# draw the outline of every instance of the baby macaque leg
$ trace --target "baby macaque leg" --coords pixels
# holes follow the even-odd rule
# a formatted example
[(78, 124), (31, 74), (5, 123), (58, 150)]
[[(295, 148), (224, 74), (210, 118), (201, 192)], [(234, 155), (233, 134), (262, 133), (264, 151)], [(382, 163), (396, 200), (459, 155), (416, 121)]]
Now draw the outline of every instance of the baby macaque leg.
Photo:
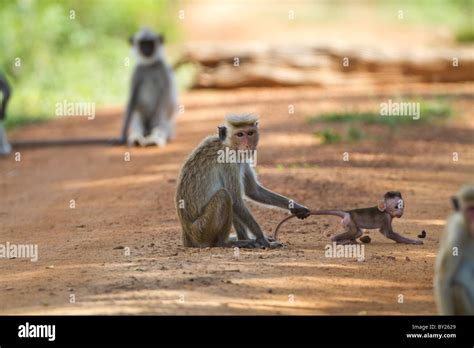
[(351, 221), (348, 225), (344, 225), (346, 230), (345, 232), (339, 234), (332, 237), (331, 240), (337, 243), (338, 244), (357, 244), (357, 243), (356, 239), (360, 237), (363, 233), (361, 229), (360, 229)]

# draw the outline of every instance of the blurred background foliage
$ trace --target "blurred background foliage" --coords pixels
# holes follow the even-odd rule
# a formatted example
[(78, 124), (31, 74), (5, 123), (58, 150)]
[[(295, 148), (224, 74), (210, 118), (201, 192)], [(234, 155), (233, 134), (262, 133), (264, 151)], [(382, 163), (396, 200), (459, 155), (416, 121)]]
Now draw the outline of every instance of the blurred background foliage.
[[(66, 99), (68, 102), (85, 101), (95, 102), (97, 106), (109, 104), (123, 104), (127, 97), (129, 80), (132, 72), (133, 62), (128, 41), (131, 35), (145, 25), (164, 33), (167, 43), (177, 42), (180, 36), (177, 25), (178, 11), (173, 1), (131, 0), (61, 0), (0, 0), (0, 69), (7, 77), (14, 90), (9, 109), (7, 128), (28, 121), (38, 121), (53, 116), (55, 109), (55, 104)], [(125, 64), (128, 57), (130, 65)], [(16, 66), (19, 58), (20, 65)]]
[[(134, 63), (128, 43), (129, 36), (145, 25), (165, 34), (167, 46), (167, 55), (170, 62), (177, 58), (177, 48), (182, 41), (184, 34), (181, 30), (178, 16), (180, 2), (171, 0), (0, 0), (0, 71), (4, 72), (14, 89), (8, 112), (7, 128), (22, 123), (43, 120), (54, 115), (55, 104), (63, 101), (74, 102), (78, 101), (95, 102), (97, 107), (110, 104), (124, 105), (128, 94), (128, 86)], [(361, 2), (360, 11), (368, 11), (379, 21), (390, 24), (397, 24), (396, 12), (403, 8), (405, 20), (414, 25), (427, 25), (435, 30), (440, 26), (450, 28), (459, 43), (474, 42), (473, 13), (474, 0), (394, 0), (312, 1), (308, 0), (309, 9), (296, 18), (301, 24), (327, 21), (342, 22), (354, 15), (347, 4)], [(177, 80), (181, 91), (192, 83), (193, 67), (185, 66), (178, 73)], [(278, 18), (277, 8), (265, 6), (264, 16)], [(20, 66), (15, 65), (18, 58), (22, 61)], [(253, 8), (253, 2), (248, 1), (249, 9)], [(130, 58), (130, 65), (126, 65), (126, 58)], [(185, 1), (180, 5), (193, 4)], [(279, 0), (268, 0), (269, 4)]]

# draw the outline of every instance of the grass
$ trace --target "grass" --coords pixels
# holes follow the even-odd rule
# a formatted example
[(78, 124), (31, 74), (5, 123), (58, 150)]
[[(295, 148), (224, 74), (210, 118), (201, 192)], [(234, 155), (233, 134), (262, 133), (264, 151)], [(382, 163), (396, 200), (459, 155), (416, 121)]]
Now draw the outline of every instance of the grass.
[(474, 42), (474, 29), (471, 25), (471, 27), (460, 28), (456, 33), (456, 41), (462, 43), (470, 43)]
[(306, 122), (310, 124), (331, 123), (359, 124), (366, 125), (380, 125), (392, 127), (409, 124), (416, 122), (426, 122), (430, 123), (450, 117), (453, 113), (450, 105), (443, 101), (422, 101), (420, 104), (420, 118), (416, 120), (409, 116), (383, 116), (378, 112), (331, 112), (309, 117)]
[(361, 126), (372, 125), (377, 125), (389, 128), (392, 130), (402, 126), (419, 123), (435, 123), (446, 119), (453, 115), (452, 107), (447, 102), (440, 100), (434, 101), (424, 101), (420, 102), (420, 116), (418, 120), (413, 119), (413, 117), (405, 116), (383, 116), (378, 112), (333, 112), (325, 113), (313, 116), (307, 118), (307, 123), (312, 124), (340, 124), (347, 125), (345, 134), (342, 135), (331, 128), (325, 128), (315, 132), (315, 136), (321, 139), (324, 144), (331, 144), (338, 143), (342, 141), (358, 142), (369, 137), (361, 128)]
[(331, 144), (338, 143), (342, 141), (342, 139), (341, 135), (340, 135), (329, 128), (322, 130), (315, 133), (316, 136), (320, 138), (324, 144)]
[[(474, 8), (474, 1), (470, 0), (399, 0), (395, 1), (382, 1), (374, 7), (377, 14), (377, 18), (385, 22), (399, 23), (402, 21), (408, 24), (423, 25), (427, 25), (438, 28), (444, 27), (452, 31), (457, 42), (461, 43), (474, 42), (474, 37), (472, 15)], [(403, 11), (403, 19), (398, 18), (399, 10)]]

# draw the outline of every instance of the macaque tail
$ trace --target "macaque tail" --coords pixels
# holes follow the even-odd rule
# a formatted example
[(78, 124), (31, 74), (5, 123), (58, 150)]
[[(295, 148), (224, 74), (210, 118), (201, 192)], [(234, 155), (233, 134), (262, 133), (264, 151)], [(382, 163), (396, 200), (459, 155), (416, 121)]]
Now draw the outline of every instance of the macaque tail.
[(121, 145), (120, 139), (93, 138), (78, 138), (76, 139), (67, 139), (47, 140), (15, 141), (11, 141), (11, 145), (12, 145), (14, 149), (19, 148), (41, 148), (45, 147), (66, 146), (72, 146), (95, 145)]
[[(344, 218), (346, 214), (344, 211), (338, 210), (317, 210), (313, 211), (310, 211), (309, 215), (330, 215), (337, 216), (341, 218)], [(276, 242), (277, 238), (278, 232), (280, 228), (284, 223), (293, 218), (297, 216), (295, 215), (291, 215), (286, 217), (277, 225), (272, 237)]]

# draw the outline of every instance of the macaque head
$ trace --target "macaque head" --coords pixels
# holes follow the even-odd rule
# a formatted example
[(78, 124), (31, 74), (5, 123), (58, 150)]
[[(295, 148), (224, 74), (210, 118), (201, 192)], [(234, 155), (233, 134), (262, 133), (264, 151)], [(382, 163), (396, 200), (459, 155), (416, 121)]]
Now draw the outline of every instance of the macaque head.
[(163, 58), (163, 48), (164, 38), (162, 34), (156, 33), (152, 31), (148, 28), (144, 28), (134, 35), (130, 37), (129, 41), (131, 45), (139, 63), (143, 63), (148, 64)]
[(257, 116), (249, 114), (245, 114), (243, 115), (230, 115), (226, 116), (226, 125), (219, 128), (219, 139), (233, 150), (256, 150), (259, 141), (258, 118)]
[(461, 212), (464, 218), (466, 224), (472, 236), (474, 237), (474, 185), (469, 185), (462, 188), (457, 194), (457, 195), (452, 198), (453, 205), (455, 210)]
[(404, 210), (404, 200), (403, 200), (400, 192), (396, 191), (390, 191), (385, 194), (383, 200), (379, 201), (378, 208), (380, 211), (388, 213), (392, 217), (401, 218), (403, 214)]

